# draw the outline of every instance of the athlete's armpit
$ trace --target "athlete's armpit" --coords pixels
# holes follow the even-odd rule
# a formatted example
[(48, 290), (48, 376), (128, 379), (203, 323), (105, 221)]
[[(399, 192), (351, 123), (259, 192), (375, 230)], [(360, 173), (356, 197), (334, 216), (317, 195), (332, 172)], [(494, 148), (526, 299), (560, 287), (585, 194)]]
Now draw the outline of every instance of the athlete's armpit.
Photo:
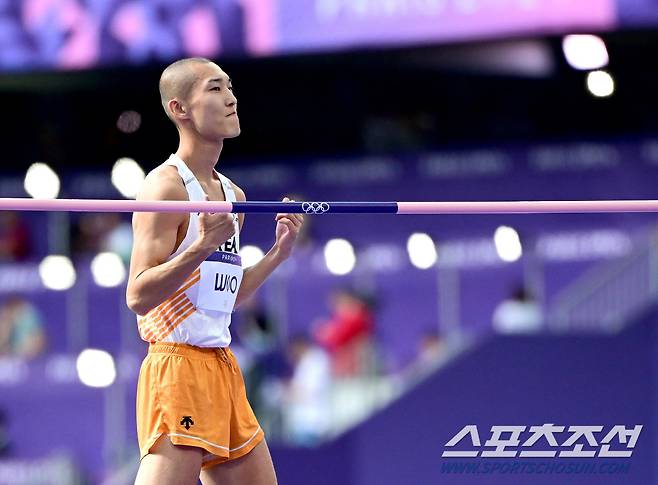
[[(246, 201), (246, 196), (243, 190), (237, 185), (231, 181), (236, 197), (237, 201), (242, 202)], [(237, 215), (239, 216), (238, 217), (240, 229), (241, 230), (242, 230), (244, 222), (245, 216), (244, 212)]]

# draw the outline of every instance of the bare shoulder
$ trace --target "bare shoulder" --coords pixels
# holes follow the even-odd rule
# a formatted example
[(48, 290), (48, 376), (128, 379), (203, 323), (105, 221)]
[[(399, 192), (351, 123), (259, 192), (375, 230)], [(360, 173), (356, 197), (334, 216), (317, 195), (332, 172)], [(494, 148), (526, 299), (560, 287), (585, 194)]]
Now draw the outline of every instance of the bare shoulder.
[(243, 202), (246, 201), (246, 197), (245, 193), (242, 188), (241, 188), (231, 180), (231, 185), (232, 185), (236, 195), (236, 199)]
[(166, 165), (160, 165), (150, 172), (146, 177), (137, 198), (139, 200), (188, 200), (188, 195), (182, 180), (177, 170), (174, 166)]

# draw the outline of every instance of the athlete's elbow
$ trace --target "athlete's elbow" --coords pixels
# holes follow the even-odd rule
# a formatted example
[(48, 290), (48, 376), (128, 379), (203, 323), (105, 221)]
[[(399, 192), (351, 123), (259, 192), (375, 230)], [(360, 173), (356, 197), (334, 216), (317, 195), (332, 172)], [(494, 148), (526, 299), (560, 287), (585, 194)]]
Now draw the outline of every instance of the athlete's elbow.
[(138, 298), (132, 298), (128, 297), (126, 300), (128, 308), (134, 313), (138, 315), (143, 315), (146, 313), (145, 306)]
[(126, 294), (126, 302), (129, 309), (133, 312), (138, 315), (144, 315), (148, 313), (149, 309), (147, 304), (138, 292), (132, 291), (130, 287), (129, 287)]

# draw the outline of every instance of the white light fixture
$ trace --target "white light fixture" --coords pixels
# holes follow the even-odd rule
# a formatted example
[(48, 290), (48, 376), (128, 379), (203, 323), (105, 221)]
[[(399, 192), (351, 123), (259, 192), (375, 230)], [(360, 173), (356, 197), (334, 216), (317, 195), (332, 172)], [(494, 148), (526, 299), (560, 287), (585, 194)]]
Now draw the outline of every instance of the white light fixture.
[(495, 231), (494, 242), (498, 256), (505, 262), (513, 262), (518, 260), (522, 255), (522, 247), (519, 236), (516, 230), (507, 226), (501, 226)]
[(114, 287), (118, 286), (125, 281), (126, 275), (126, 269), (122, 260), (118, 254), (110, 252), (103, 252), (95, 256), (91, 263), (91, 270), (93, 278), (96, 284), (102, 287)]
[(68, 290), (75, 284), (76, 278), (76, 271), (71, 261), (68, 257), (60, 255), (49, 255), (42, 260), (38, 269), (41, 280), (43, 284), (46, 288), (59, 291)]
[(332, 274), (339, 275), (344, 275), (348, 274), (353, 270), (356, 263), (356, 256), (353, 247), (350, 242), (344, 239), (332, 239), (326, 243), (324, 250), (325, 263), (328, 269)]
[(121, 113), (117, 121), (117, 128), (121, 131), (125, 133), (130, 134), (136, 132), (140, 128), (141, 124), (141, 117), (140, 113), (133, 110), (129, 110)]
[(600, 69), (607, 66), (609, 61), (609, 55), (605, 43), (600, 37), (593, 35), (568, 35), (563, 38), (562, 46), (565, 57), (570, 66), (578, 70), (591, 70)]
[(126, 156), (117, 160), (113, 167), (111, 175), (111, 180), (113, 184), (122, 195), (127, 198), (135, 198), (145, 178), (145, 172), (135, 160)]
[(604, 71), (594, 71), (589, 73), (587, 79), (587, 87), (591, 94), (597, 97), (607, 97), (613, 94), (615, 90), (615, 85), (614, 80), (608, 72)]
[(407, 242), (407, 250), (411, 263), (416, 267), (420, 269), (427, 269), (433, 266), (437, 260), (437, 254), (436, 247), (433, 240), (429, 235), (422, 233), (414, 233), (409, 238)]
[(95, 349), (85, 349), (79, 355), (76, 361), (76, 367), (79, 380), (84, 384), (90, 387), (107, 387), (113, 384), (116, 378), (116, 367), (113, 357), (106, 351)]
[(32, 164), (27, 170), (24, 181), (24, 187), (27, 193), (32, 197), (38, 199), (54, 199), (58, 196), (60, 188), (60, 181), (57, 175), (47, 164), (38, 162)]
[(250, 267), (256, 264), (263, 259), (264, 255), (263, 251), (257, 246), (249, 245), (242, 247), (239, 253), (242, 260), (242, 264), (244, 268)]

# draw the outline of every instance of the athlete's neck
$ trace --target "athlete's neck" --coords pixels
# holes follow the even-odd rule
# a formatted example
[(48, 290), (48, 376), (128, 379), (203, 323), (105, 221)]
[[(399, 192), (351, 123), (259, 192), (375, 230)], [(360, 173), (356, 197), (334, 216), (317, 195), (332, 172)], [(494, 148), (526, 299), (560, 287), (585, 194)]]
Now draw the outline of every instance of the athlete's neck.
[(211, 182), (214, 177), (213, 170), (217, 163), (223, 147), (223, 141), (210, 143), (198, 140), (191, 141), (181, 137), (178, 149), (176, 155), (181, 158), (199, 181), (206, 182)]

